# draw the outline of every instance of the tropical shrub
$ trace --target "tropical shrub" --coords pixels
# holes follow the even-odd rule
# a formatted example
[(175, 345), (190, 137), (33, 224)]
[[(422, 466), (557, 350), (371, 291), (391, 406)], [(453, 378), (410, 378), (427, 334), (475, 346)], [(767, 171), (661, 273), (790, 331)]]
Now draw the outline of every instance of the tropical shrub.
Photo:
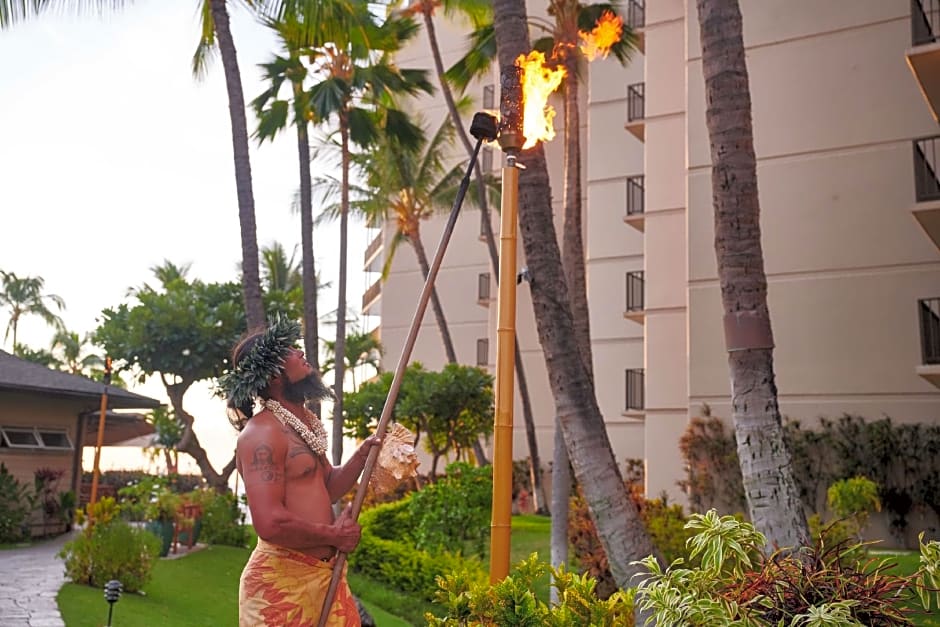
[[(634, 625), (633, 591), (618, 591), (605, 600), (597, 596), (593, 578), (568, 572), (563, 566), (557, 569), (538, 561), (536, 553), (515, 565), (508, 576), (494, 585), (482, 580), (473, 573), (458, 571), (439, 578), (436, 600), (447, 612), (442, 619), (426, 613), (426, 619), (430, 627), (454, 627), (468, 625), (564, 626), (587, 625), (594, 627), (629, 627)], [(534, 592), (535, 582), (548, 572), (552, 573), (552, 584), (558, 591), (558, 604), (550, 605), (538, 599)]]
[(448, 551), (460, 553), (467, 548), (478, 555), (482, 555), (488, 538), (492, 499), (492, 470), (491, 466), (475, 467), (465, 463), (455, 463), (447, 466), (445, 476), (411, 495), (410, 502), (410, 513), (414, 525), (412, 535), (418, 548), (434, 552)]
[(464, 558), (449, 552), (435, 554), (416, 548), (408, 536), (407, 529), (388, 526), (388, 522), (402, 515), (408, 504), (388, 503), (363, 511), (358, 521), (363, 529), (358, 547), (347, 557), (351, 570), (366, 574), (371, 579), (386, 583), (391, 587), (406, 593), (413, 593), (429, 601), (433, 599), (437, 590), (436, 577), (445, 573), (463, 569), (476, 573), (481, 579), (485, 577), (485, 573), (478, 560)]
[(80, 536), (66, 544), (58, 555), (65, 560), (66, 574), (73, 582), (99, 588), (112, 579), (120, 580), (125, 592), (139, 591), (150, 579), (152, 568), (160, 549), (160, 542), (154, 535), (143, 529), (131, 527), (128, 523), (116, 517), (106, 520), (100, 520), (86, 527)]
[(209, 489), (192, 491), (186, 495), (186, 499), (202, 506), (200, 541), (210, 544), (217, 544), (242, 547), (247, 545), (249, 541), (248, 529), (245, 524), (245, 515), (239, 507), (239, 502), (235, 495), (229, 492), (222, 493)]
[(899, 576), (887, 573), (892, 565), (888, 560), (843, 563), (841, 557), (850, 546), (844, 543), (830, 546), (820, 543), (789, 553), (778, 551), (766, 558), (762, 553), (767, 540), (752, 525), (730, 516), (719, 517), (714, 509), (704, 514), (692, 514), (687, 526), (696, 533), (689, 541), (690, 555), (701, 560), (698, 566), (688, 567), (680, 557), (664, 570), (653, 557), (640, 561), (652, 575), (640, 583), (637, 591), (640, 607), (652, 612), (657, 624), (766, 626), (789, 625), (911, 625), (904, 602), (920, 594), (927, 608), (940, 580), (940, 542), (921, 543), (921, 568), (911, 576)]
[(4, 464), (0, 462), (0, 543), (17, 542), (27, 538), (29, 533), (28, 520), (33, 508), (34, 498), (30, 486), (17, 480), (8, 470)]
[[(878, 497), (882, 507), (889, 514), (893, 533), (901, 542), (905, 539), (909, 516), (915, 512), (931, 513), (940, 520), (940, 425), (912, 423), (894, 424), (890, 418), (868, 421), (861, 417), (847, 414), (837, 419), (821, 419), (816, 429), (806, 429), (797, 421), (785, 421), (785, 437), (790, 453), (793, 472), (806, 511), (820, 511), (825, 505), (828, 487), (840, 480), (864, 475), (879, 486)], [(693, 418), (681, 440), (680, 448), (686, 461), (687, 478), (681, 483), (694, 510), (701, 511), (713, 507), (723, 514), (746, 511), (734, 436), (719, 418), (711, 416), (706, 406), (702, 418)]]

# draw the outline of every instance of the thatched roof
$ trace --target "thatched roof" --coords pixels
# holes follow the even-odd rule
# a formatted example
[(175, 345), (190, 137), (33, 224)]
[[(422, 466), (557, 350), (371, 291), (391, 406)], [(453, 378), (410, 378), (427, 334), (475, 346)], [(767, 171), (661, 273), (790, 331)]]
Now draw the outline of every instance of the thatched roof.
[[(104, 389), (103, 384), (84, 377), (55, 370), (42, 365), (25, 360), (0, 350), (0, 391), (5, 390), (84, 399), (99, 399)], [(161, 405), (160, 401), (109, 385), (107, 390), (110, 408), (136, 409), (155, 408)]]

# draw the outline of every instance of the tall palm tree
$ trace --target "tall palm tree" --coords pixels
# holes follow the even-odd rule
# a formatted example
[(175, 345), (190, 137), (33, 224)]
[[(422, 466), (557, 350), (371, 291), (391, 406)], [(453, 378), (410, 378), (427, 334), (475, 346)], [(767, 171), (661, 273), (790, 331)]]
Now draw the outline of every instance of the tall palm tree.
[[(241, 234), (242, 262), (242, 287), (248, 329), (264, 325), (265, 317), (259, 271), (259, 257), (256, 230), (256, 223), (248, 143), (248, 135), (245, 104), (235, 46), (231, 31), (226, 0), (201, 0), (201, 37), (192, 61), (193, 74), (198, 78), (204, 77), (208, 70), (208, 63), (211, 53), (218, 47), (222, 59), (229, 104), (238, 209)], [(263, 0), (255, 2), (261, 8), (266, 4)]]
[[(488, 42), (494, 55), (496, 42), (492, 38), (492, 3), (488, 0), (414, 0), (406, 10), (412, 14), (421, 14), (423, 19), (438, 81), (451, 120), (468, 158), (472, 157), (473, 145), (465, 128), (444, 66), (433, 18), (437, 9), (443, 8), (445, 15), (451, 17), (459, 14), (469, 18), (476, 31), (487, 28), (490, 35)], [(529, 469), (537, 513), (544, 513), (548, 511), (541, 471), (541, 463), (535, 431), (535, 424), (524, 365), (521, 355), (518, 338), (514, 341), (516, 381), (519, 392), (529, 452)], [(485, 241), (491, 262), (493, 276), (498, 287), (499, 267), (498, 253), (490, 218), (485, 179), (481, 165), (477, 163), (474, 170)], [(466, 88), (468, 81), (461, 86)]]
[[(552, 218), (550, 183), (542, 145), (520, 154), (520, 161), (527, 166), (520, 176), (519, 195), (520, 230), (528, 266), (536, 280), (530, 284), (538, 334), (545, 355), (550, 384), (575, 476), (583, 490), (617, 585), (625, 587), (635, 583), (631, 577), (642, 569), (633, 562), (656, 551), (641, 521), (638, 510), (623, 488), (623, 480), (614, 456), (594, 391), (594, 386), (581, 358), (557, 239)], [(525, 0), (494, 0), (494, 31), (497, 43), (500, 67), (511, 67), (518, 56), (530, 52)]]
[[(272, 138), (290, 123), (296, 130), (300, 190), (298, 206), (301, 224), (301, 279), (302, 287), (305, 355), (313, 367), (319, 370), (317, 280), (313, 240), (313, 222), (311, 189), (310, 148), (308, 125), (312, 115), (308, 93), (303, 89), (307, 70), (301, 59), (303, 44), (302, 17), (289, 13), (280, 19), (266, 18), (264, 23), (277, 33), (285, 56), (275, 56), (274, 60), (262, 66), (264, 76), (271, 86), (252, 102), (259, 121), (255, 135), (260, 142)], [(289, 90), (289, 100), (280, 99), (280, 92), (285, 83)]]
[[(742, 17), (737, 0), (697, 0), (707, 107), (706, 121), (711, 147), (716, 258), (725, 317), (725, 334), (732, 388), (732, 408), (740, 463), (751, 520), (768, 539), (768, 547), (792, 548), (807, 544), (809, 533), (798, 490), (792, 475), (789, 453), (784, 440), (773, 366), (773, 342), (761, 243), (760, 214), (749, 85), (742, 31)], [(733, 329), (750, 330), (743, 334)]]
[[(411, 19), (391, 16), (381, 24), (376, 24), (365, 3), (348, 4), (348, 12), (332, 23), (320, 22), (322, 32), (304, 52), (312, 62), (310, 73), (320, 79), (309, 89), (308, 96), (316, 124), (337, 123), (341, 161), (340, 238), (337, 317), (336, 326), (336, 357), (334, 417), (342, 417), (346, 324), (346, 303), (348, 226), (351, 156), (353, 146), (365, 147), (375, 142), (381, 134), (390, 135), (407, 145), (417, 142), (420, 131), (395, 104), (395, 97), (434, 91), (423, 70), (400, 69), (391, 61), (391, 54), (397, 51), (416, 34), (416, 25)], [(331, 450), (335, 464), (341, 463), (343, 441), (343, 425), (341, 419), (334, 419)]]
[[(353, 390), (357, 389), (355, 374), (357, 368), (369, 366), (377, 373), (381, 373), (381, 357), (384, 352), (384, 348), (373, 332), (365, 332), (353, 329), (348, 334), (345, 341), (346, 351), (345, 357), (346, 363), (346, 370), (350, 375)], [(335, 341), (325, 340), (324, 345), (327, 356), (323, 366), (323, 373), (332, 371), (335, 364)]]
[(44, 281), (43, 277), (19, 277), (14, 273), (0, 270), (0, 307), (6, 308), (9, 312), (9, 318), (4, 337), (5, 342), (11, 333), (14, 350), (17, 345), (17, 333), (20, 320), (25, 316), (37, 316), (58, 330), (62, 329), (63, 323), (60, 317), (53, 312), (47, 301), (61, 312), (65, 307), (64, 301), (59, 295), (43, 293)]
[(90, 10), (101, 13), (106, 9), (118, 8), (129, 3), (133, 0), (0, 0), (0, 29), (10, 28), (20, 22), (35, 18), (45, 12), (60, 12), (77, 13)]
[(296, 248), (289, 258), (284, 247), (280, 242), (274, 242), (270, 245), (261, 247), (261, 277), (264, 289), (268, 291), (294, 292), (302, 289), (301, 271), (295, 259), (296, 255)]

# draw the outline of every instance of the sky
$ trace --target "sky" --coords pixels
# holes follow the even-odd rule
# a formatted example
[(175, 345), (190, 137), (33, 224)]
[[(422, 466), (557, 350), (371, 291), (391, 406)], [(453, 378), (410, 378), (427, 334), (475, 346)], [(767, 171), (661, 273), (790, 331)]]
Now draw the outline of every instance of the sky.
[[(152, 280), (151, 268), (166, 260), (191, 266), (189, 276), (209, 282), (236, 280), (241, 253), (228, 104), (220, 57), (215, 59), (206, 80), (196, 81), (189, 66), (199, 37), (197, 0), (138, 0), (122, 11), (80, 17), (48, 14), (0, 33), (0, 270), (44, 278), (46, 292), (61, 295), (67, 306), (61, 314), (67, 328), (82, 335), (93, 330), (102, 309), (128, 302), (127, 289)], [(299, 217), (289, 210), (297, 185), (297, 152), (292, 130), (260, 147), (251, 139), (251, 161), (259, 247), (278, 241), (290, 252), (300, 241)], [(196, 418), (196, 433), (217, 470), (231, 458), (236, 434), (225, 418), (223, 401), (212, 396), (208, 384), (190, 389), (184, 403)], [(269, 60), (278, 49), (272, 34), (231, 2), (233, 34), (247, 103), (263, 91), (258, 64)], [(316, 262), (323, 277), (335, 285), (322, 294), (321, 312), (335, 307), (338, 270), (338, 226), (319, 227), (314, 236)], [(360, 224), (350, 221), (348, 303), (356, 308), (366, 285), (361, 262), (369, 234)], [(37, 318), (20, 323), (18, 341), (34, 348), (48, 348), (54, 332)], [(102, 468), (144, 467), (139, 450), (107, 448), (102, 452)], [(130, 389), (168, 403), (160, 380), (152, 380)], [(0, 310), (0, 328), (6, 328), (8, 314)], [(180, 459), (184, 469), (194, 468), (184, 454)], [(249, 112), (249, 132), (257, 122)], [(12, 352), (9, 339), (1, 348)], [(89, 449), (85, 466), (91, 468)]]

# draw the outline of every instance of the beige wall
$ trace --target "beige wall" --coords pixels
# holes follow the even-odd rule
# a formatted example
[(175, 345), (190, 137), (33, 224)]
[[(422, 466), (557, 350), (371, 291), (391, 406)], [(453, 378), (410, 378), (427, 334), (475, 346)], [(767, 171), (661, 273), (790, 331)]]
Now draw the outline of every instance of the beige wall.
[[(68, 400), (38, 395), (29, 395), (0, 391), (0, 425), (7, 427), (33, 427), (48, 428), (56, 430), (65, 429), (74, 446), (81, 446), (76, 440), (77, 421), (79, 413), (88, 409), (82, 401)], [(72, 488), (74, 451), (31, 449), (13, 449), (4, 447), (0, 449), (0, 460), (18, 480), (32, 487), (35, 469), (44, 468), (60, 469), (66, 471), (59, 484), (61, 492)]]
[[(940, 294), (940, 254), (912, 218), (913, 178), (910, 139), (939, 132), (903, 59), (910, 42), (909, 3), (905, 0), (741, 0), (752, 95), (765, 261), (776, 346), (775, 357), (781, 407), (785, 415), (807, 420), (846, 412), (905, 421), (940, 419), (940, 392), (914, 373), (920, 357), (915, 300)], [(677, 442), (689, 418), (708, 402), (715, 415), (730, 416), (729, 383), (713, 245), (710, 164), (696, 7), (686, 0), (646, 0), (645, 51), (624, 68), (611, 59), (590, 64), (582, 93), (586, 255), (596, 393), (617, 459), (646, 458), (649, 492), (682, 500), (675, 483), (683, 471)], [(477, 337), (490, 337), (490, 363), (495, 359), (495, 301), (487, 309), (476, 304), (476, 274), (488, 271), (488, 258), (478, 238), (478, 214), (470, 210), (461, 219), (438, 283), (462, 361), (473, 364)], [(541, 456), (546, 465), (551, 458), (554, 409), (525, 283), (518, 290), (517, 327), (535, 410)], [(394, 368), (420, 285), (411, 251), (403, 246), (383, 295), (382, 337), (388, 348), (385, 367)], [(643, 232), (624, 223), (626, 176), (645, 174), (645, 215)], [(627, 84), (646, 82), (645, 142), (625, 130)], [(624, 318), (626, 272), (645, 270), (647, 311), (643, 323)], [(624, 412), (624, 369), (646, 368), (646, 412)], [(414, 357), (439, 368), (444, 356), (429, 312)], [(562, 144), (558, 139), (547, 146), (557, 229), (561, 228)], [(462, 28), (440, 36), (449, 63), (463, 48)], [(515, 457), (528, 455), (517, 398)], [(420, 42), (402, 57), (430, 67), (429, 56)], [(443, 220), (435, 218), (424, 228), (431, 255)], [(441, 115), (440, 105), (424, 102), (422, 110)], [(559, 112), (555, 129), (561, 134), (563, 119)]]

